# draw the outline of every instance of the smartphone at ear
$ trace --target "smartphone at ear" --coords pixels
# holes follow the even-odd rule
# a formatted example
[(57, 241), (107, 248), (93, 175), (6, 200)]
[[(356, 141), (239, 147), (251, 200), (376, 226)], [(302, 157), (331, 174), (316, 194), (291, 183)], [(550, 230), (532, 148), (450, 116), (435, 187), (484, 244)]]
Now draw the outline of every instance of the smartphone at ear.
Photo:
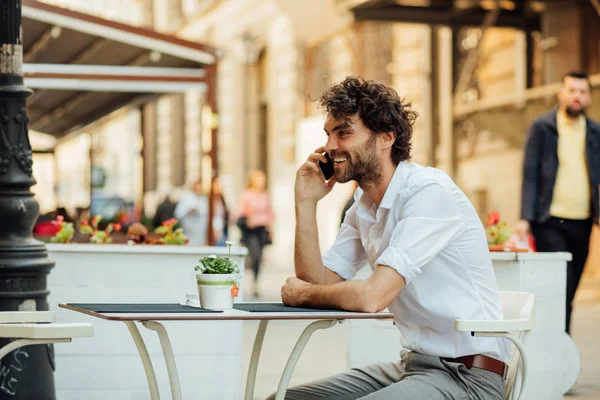
[(326, 151), (324, 154), (328, 162), (324, 163), (318, 160), (318, 164), (322, 172), (325, 179), (328, 180), (334, 175), (334, 170), (333, 161), (330, 157)]

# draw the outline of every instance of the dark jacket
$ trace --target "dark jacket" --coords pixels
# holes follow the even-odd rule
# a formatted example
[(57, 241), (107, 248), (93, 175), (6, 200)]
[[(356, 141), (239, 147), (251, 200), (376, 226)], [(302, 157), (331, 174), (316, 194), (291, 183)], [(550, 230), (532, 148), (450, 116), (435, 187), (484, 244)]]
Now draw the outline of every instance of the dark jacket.
[[(529, 130), (526, 142), (523, 169), (522, 199), (521, 210), (521, 218), (530, 222), (545, 222), (550, 216), (550, 209), (559, 162), (557, 151), (558, 145), (557, 110), (555, 109), (534, 121)], [(588, 170), (588, 175), (592, 196), (591, 209), (594, 223), (598, 223), (599, 209), (600, 161), (600, 125), (586, 117), (586, 130), (585, 151)]]
[(155, 215), (153, 219), (153, 223), (155, 227), (162, 225), (162, 223), (174, 217), (174, 211), (177, 204), (173, 202), (167, 197), (158, 206), (156, 210)]

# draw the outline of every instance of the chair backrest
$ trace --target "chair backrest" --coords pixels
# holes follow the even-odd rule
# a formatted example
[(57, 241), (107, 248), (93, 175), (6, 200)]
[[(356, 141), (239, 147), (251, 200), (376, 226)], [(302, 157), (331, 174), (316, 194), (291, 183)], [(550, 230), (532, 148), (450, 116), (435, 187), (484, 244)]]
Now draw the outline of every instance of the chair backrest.
[[(499, 291), (503, 316), (504, 320), (520, 321), (519, 325), (520, 331), (517, 336), (522, 340), (526, 331), (533, 329), (535, 325), (535, 295), (531, 293), (506, 291)], [(516, 386), (519, 367), (519, 363), (521, 355), (515, 347), (509, 361), (508, 375), (506, 376), (504, 400), (511, 400), (515, 398), (516, 392), (520, 386)]]
[(0, 324), (28, 323), (50, 323), (55, 321), (55, 311), (0, 311)]
[(508, 291), (499, 291), (504, 321), (505, 320), (518, 320), (522, 322), (519, 327), (524, 331), (533, 329), (535, 325), (535, 295), (531, 293)]

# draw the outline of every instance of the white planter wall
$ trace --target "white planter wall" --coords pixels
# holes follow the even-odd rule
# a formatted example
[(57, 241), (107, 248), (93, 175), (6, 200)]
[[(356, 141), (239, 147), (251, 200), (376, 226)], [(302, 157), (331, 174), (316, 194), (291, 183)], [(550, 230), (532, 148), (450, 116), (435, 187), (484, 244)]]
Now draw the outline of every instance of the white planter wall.
[[(194, 266), (202, 256), (213, 254), (226, 255), (228, 250), (223, 247), (48, 244), (49, 257), (57, 263), (48, 278), (50, 309), (57, 312), (57, 322), (91, 322), (94, 326), (94, 337), (75, 340), (71, 343), (55, 345), (56, 362), (55, 381), (57, 398), (64, 400), (84, 399), (89, 400), (148, 400), (149, 391), (143, 367), (134, 343), (125, 325), (120, 322), (102, 320), (57, 307), (59, 303), (184, 303), (186, 293), (197, 294)], [(242, 323), (234, 321), (221, 322), (163, 322), (169, 333), (176, 359), (184, 399), (226, 399), (237, 400), (242, 398), (242, 372), (241, 359)], [(167, 372), (157, 335), (137, 324), (144, 338), (153, 362), (162, 398), (171, 398)], [(231, 258), (239, 264), (242, 274), (247, 250), (243, 248), (232, 248)], [(236, 301), (242, 301), (244, 290), (242, 285)]]
[(528, 397), (534, 399), (562, 400), (564, 394), (573, 386), (580, 372), (580, 358), (579, 353), (571, 337), (565, 333), (566, 298), (566, 275), (567, 261), (571, 260), (571, 253), (499, 253), (494, 262), (495, 272), (499, 288), (505, 290), (529, 292), (536, 294), (536, 326), (528, 335), (524, 344), (529, 356)]

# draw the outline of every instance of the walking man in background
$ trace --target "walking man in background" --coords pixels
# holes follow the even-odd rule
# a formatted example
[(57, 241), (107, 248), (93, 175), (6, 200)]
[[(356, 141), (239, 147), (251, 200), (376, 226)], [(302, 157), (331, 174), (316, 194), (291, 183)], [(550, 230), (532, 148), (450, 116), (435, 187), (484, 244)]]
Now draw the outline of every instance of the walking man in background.
[(590, 236), (593, 222), (598, 223), (599, 209), (600, 157), (600, 125), (585, 116), (585, 109), (591, 104), (591, 88), (588, 76), (582, 72), (571, 72), (564, 76), (561, 89), (558, 94), (559, 107), (535, 120), (529, 130), (525, 148), (523, 174), (521, 220), (517, 229), (523, 232), (530, 229), (534, 237), (537, 250), (543, 252), (571, 252), (573, 257), (567, 268), (566, 309), (566, 331), (570, 334), (570, 327), (572, 304), (588, 255)]

